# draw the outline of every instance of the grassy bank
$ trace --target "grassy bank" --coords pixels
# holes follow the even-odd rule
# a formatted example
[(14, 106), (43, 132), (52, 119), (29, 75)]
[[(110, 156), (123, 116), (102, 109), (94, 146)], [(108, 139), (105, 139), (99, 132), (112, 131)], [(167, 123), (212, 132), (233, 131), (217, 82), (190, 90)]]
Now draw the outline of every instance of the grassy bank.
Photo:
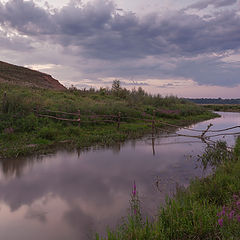
[(104, 238), (96, 237), (96, 239), (121, 240), (141, 240), (145, 239), (152, 240), (184, 240), (188, 239), (201, 240), (216, 239), (227, 240), (231, 239), (240, 240), (240, 138), (238, 140), (234, 151), (229, 152), (225, 143), (219, 142), (213, 147), (208, 147), (200, 159), (205, 166), (208, 164), (215, 168), (214, 174), (201, 180), (197, 179), (193, 180), (187, 189), (178, 189), (175, 197), (166, 201), (166, 206), (161, 208), (157, 214), (154, 221), (150, 221), (147, 219), (142, 219), (141, 212), (139, 205), (140, 201), (137, 194), (136, 186), (133, 187), (133, 191), (131, 195), (131, 212), (123, 225), (114, 231), (108, 231), (108, 237)]
[[(14, 157), (40, 152), (46, 152), (50, 150), (59, 143), (74, 147), (84, 147), (99, 144), (105, 145), (131, 138), (139, 137), (146, 133), (151, 131), (151, 124), (145, 122), (140, 119), (146, 118), (151, 119), (154, 114), (155, 119), (178, 125), (184, 125), (212, 118), (216, 116), (212, 113), (196, 105), (175, 97), (169, 97), (153, 96), (148, 94), (141, 89), (129, 91), (120, 87), (115, 85), (112, 89), (101, 89), (97, 91), (93, 89), (88, 90), (78, 90), (74, 88), (63, 91), (57, 91), (35, 88), (30, 88), (4, 84), (0, 84), (0, 96), (4, 96), (5, 91), (7, 96), (1, 98), (0, 127), (0, 154), (1, 158)], [(33, 112), (33, 108), (42, 113), (46, 109), (54, 111), (59, 111), (75, 113), (80, 109), (81, 115), (81, 119), (87, 119), (87, 116), (97, 114), (117, 115), (120, 111), (123, 122), (118, 130), (115, 123), (82, 123), (79, 128), (78, 123), (71, 123), (45, 118), (39, 118)], [(131, 117), (137, 119), (124, 119), (124, 117)], [(157, 124), (161, 129), (165, 125)]]
[(240, 105), (238, 104), (206, 104), (202, 105), (205, 109), (215, 111), (230, 112), (240, 112)]

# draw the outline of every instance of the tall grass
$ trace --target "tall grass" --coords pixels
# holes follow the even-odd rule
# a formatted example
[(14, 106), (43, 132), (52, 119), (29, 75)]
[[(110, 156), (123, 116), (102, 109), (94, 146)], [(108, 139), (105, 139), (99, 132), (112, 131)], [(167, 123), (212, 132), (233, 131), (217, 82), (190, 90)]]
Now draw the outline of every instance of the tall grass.
[(5, 91), (7, 94), (7, 112), (10, 113), (22, 112), (26, 113), (32, 111), (34, 107), (39, 109), (48, 108), (52, 110), (60, 110), (70, 112), (76, 112), (79, 108), (83, 114), (92, 113), (104, 114), (109, 113), (109, 114), (116, 113), (120, 111), (130, 115), (139, 115), (145, 111), (151, 114), (154, 109), (160, 110), (157, 114), (161, 117), (161, 110), (172, 110), (169, 112), (166, 111), (164, 117), (172, 116), (174, 112), (178, 115), (184, 116), (197, 115), (204, 111), (203, 108), (179, 98), (172, 96), (163, 97), (160, 95), (152, 95), (147, 93), (142, 89), (134, 90), (118, 89), (119, 93), (117, 96), (114, 90), (107, 89), (93, 90), (95, 89), (86, 90), (82, 90), (71, 88), (65, 91), (56, 91), (44, 89), (30, 88), (5, 84), (1, 83), (0, 86), (0, 96), (3, 96)]
[[(28, 147), (28, 145), (37, 144), (40, 149), (58, 142), (65, 141), (71, 142), (73, 145), (81, 147), (97, 143), (104, 144), (110, 144), (117, 141), (122, 141), (129, 137), (137, 137), (150, 130), (150, 128), (143, 121), (134, 119), (152, 118), (155, 110), (156, 119), (168, 121), (169, 123), (184, 124), (211, 118), (215, 115), (199, 107), (182, 99), (170, 96), (164, 98), (159, 95), (154, 96), (146, 93), (141, 89), (131, 91), (120, 88), (117, 93), (115, 89), (85, 90), (81, 90), (73, 88), (63, 91), (56, 91), (31, 87), (16, 86), (2, 83), (0, 83), (0, 104), (3, 106), (0, 111), (0, 144), (1, 146), (0, 157), (15, 156), (30, 151), (37, 150)], [(33, 112), (34, 108), (43, 113), (46, 109), (54, 111), (59, 111), (75, 113), (80, 109), (81, 115), (81, 121), (89, 120), (88, 115), (117, 115), (121, 112), (122, 121), (126, 122), (126, 124), (122, 124), (119, 131), (116, 130), (116, 124), (110, 123), (96, 123), (88, 124), (82, 123), (79, 131), (78, 123), (73, 124), (34, 116)], [(59, 117), (67, 118), (64, 114)], [(132, 119), (127, 119), (124, 117), (132, 117)], [(6, 98), (3, 97), (6, 91)]]

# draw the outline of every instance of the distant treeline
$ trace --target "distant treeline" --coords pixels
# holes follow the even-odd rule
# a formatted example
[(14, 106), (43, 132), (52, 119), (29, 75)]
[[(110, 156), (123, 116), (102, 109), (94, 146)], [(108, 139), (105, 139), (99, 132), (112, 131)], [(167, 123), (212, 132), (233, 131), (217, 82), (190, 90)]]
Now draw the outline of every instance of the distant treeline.
[(218, 99), (212, 98), (201, 98), (197, 99), (196, 99), (189, 98), (185, 100), (188, 100), (197, 104), (240, 104), (240, 99), (228, 99), (216, 98)]

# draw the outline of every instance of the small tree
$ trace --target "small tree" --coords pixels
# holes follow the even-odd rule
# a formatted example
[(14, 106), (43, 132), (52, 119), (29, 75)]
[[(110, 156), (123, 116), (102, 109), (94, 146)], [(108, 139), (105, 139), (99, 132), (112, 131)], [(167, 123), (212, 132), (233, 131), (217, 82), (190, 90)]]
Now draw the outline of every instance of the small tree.
[(112, 91), (118, 92), (121, 88), (121, 84), (119, 79), (118, 81), (117, 79), (113, 81), (112, 86)]
[(119, 94), (121, 90), (121, 85), (120, 80), (117, 80), (117, 79), (113, 81), (112, 85), (112, 89), (111, 89), (114, 94), (114, 95), (119, 96)]

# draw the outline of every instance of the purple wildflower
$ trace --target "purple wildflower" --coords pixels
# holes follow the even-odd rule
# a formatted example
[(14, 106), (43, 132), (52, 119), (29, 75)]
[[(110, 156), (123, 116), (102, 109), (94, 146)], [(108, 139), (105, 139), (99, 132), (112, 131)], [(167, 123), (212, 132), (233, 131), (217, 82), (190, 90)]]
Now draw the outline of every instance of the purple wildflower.
[(222, 228), (223, 224), (223, 219), (221, 218), (219, 220), (218, 218), (218, 223)]
[(219, 214), (218, 212), (218, 216), (225, 216), (226, 212), (224, 208)]
[(238, 199), (238, 195), (234, 194), (233, 195), (233, 199), (236, 200)]
[(138, 214), (137, 213), (136, 208), (134, 208), (134, 215)]
[(133, 191), (132, 192), (134, 198), (136, 195), (136, 185), (134, 180)]
[(232, 219), (234, 215), (235, 211), (233, 209), (229, 214), (229, 219)]
[(226, 207), (224, 205), (221, 213), (221, 216), (224, 216), (226, 213)]

